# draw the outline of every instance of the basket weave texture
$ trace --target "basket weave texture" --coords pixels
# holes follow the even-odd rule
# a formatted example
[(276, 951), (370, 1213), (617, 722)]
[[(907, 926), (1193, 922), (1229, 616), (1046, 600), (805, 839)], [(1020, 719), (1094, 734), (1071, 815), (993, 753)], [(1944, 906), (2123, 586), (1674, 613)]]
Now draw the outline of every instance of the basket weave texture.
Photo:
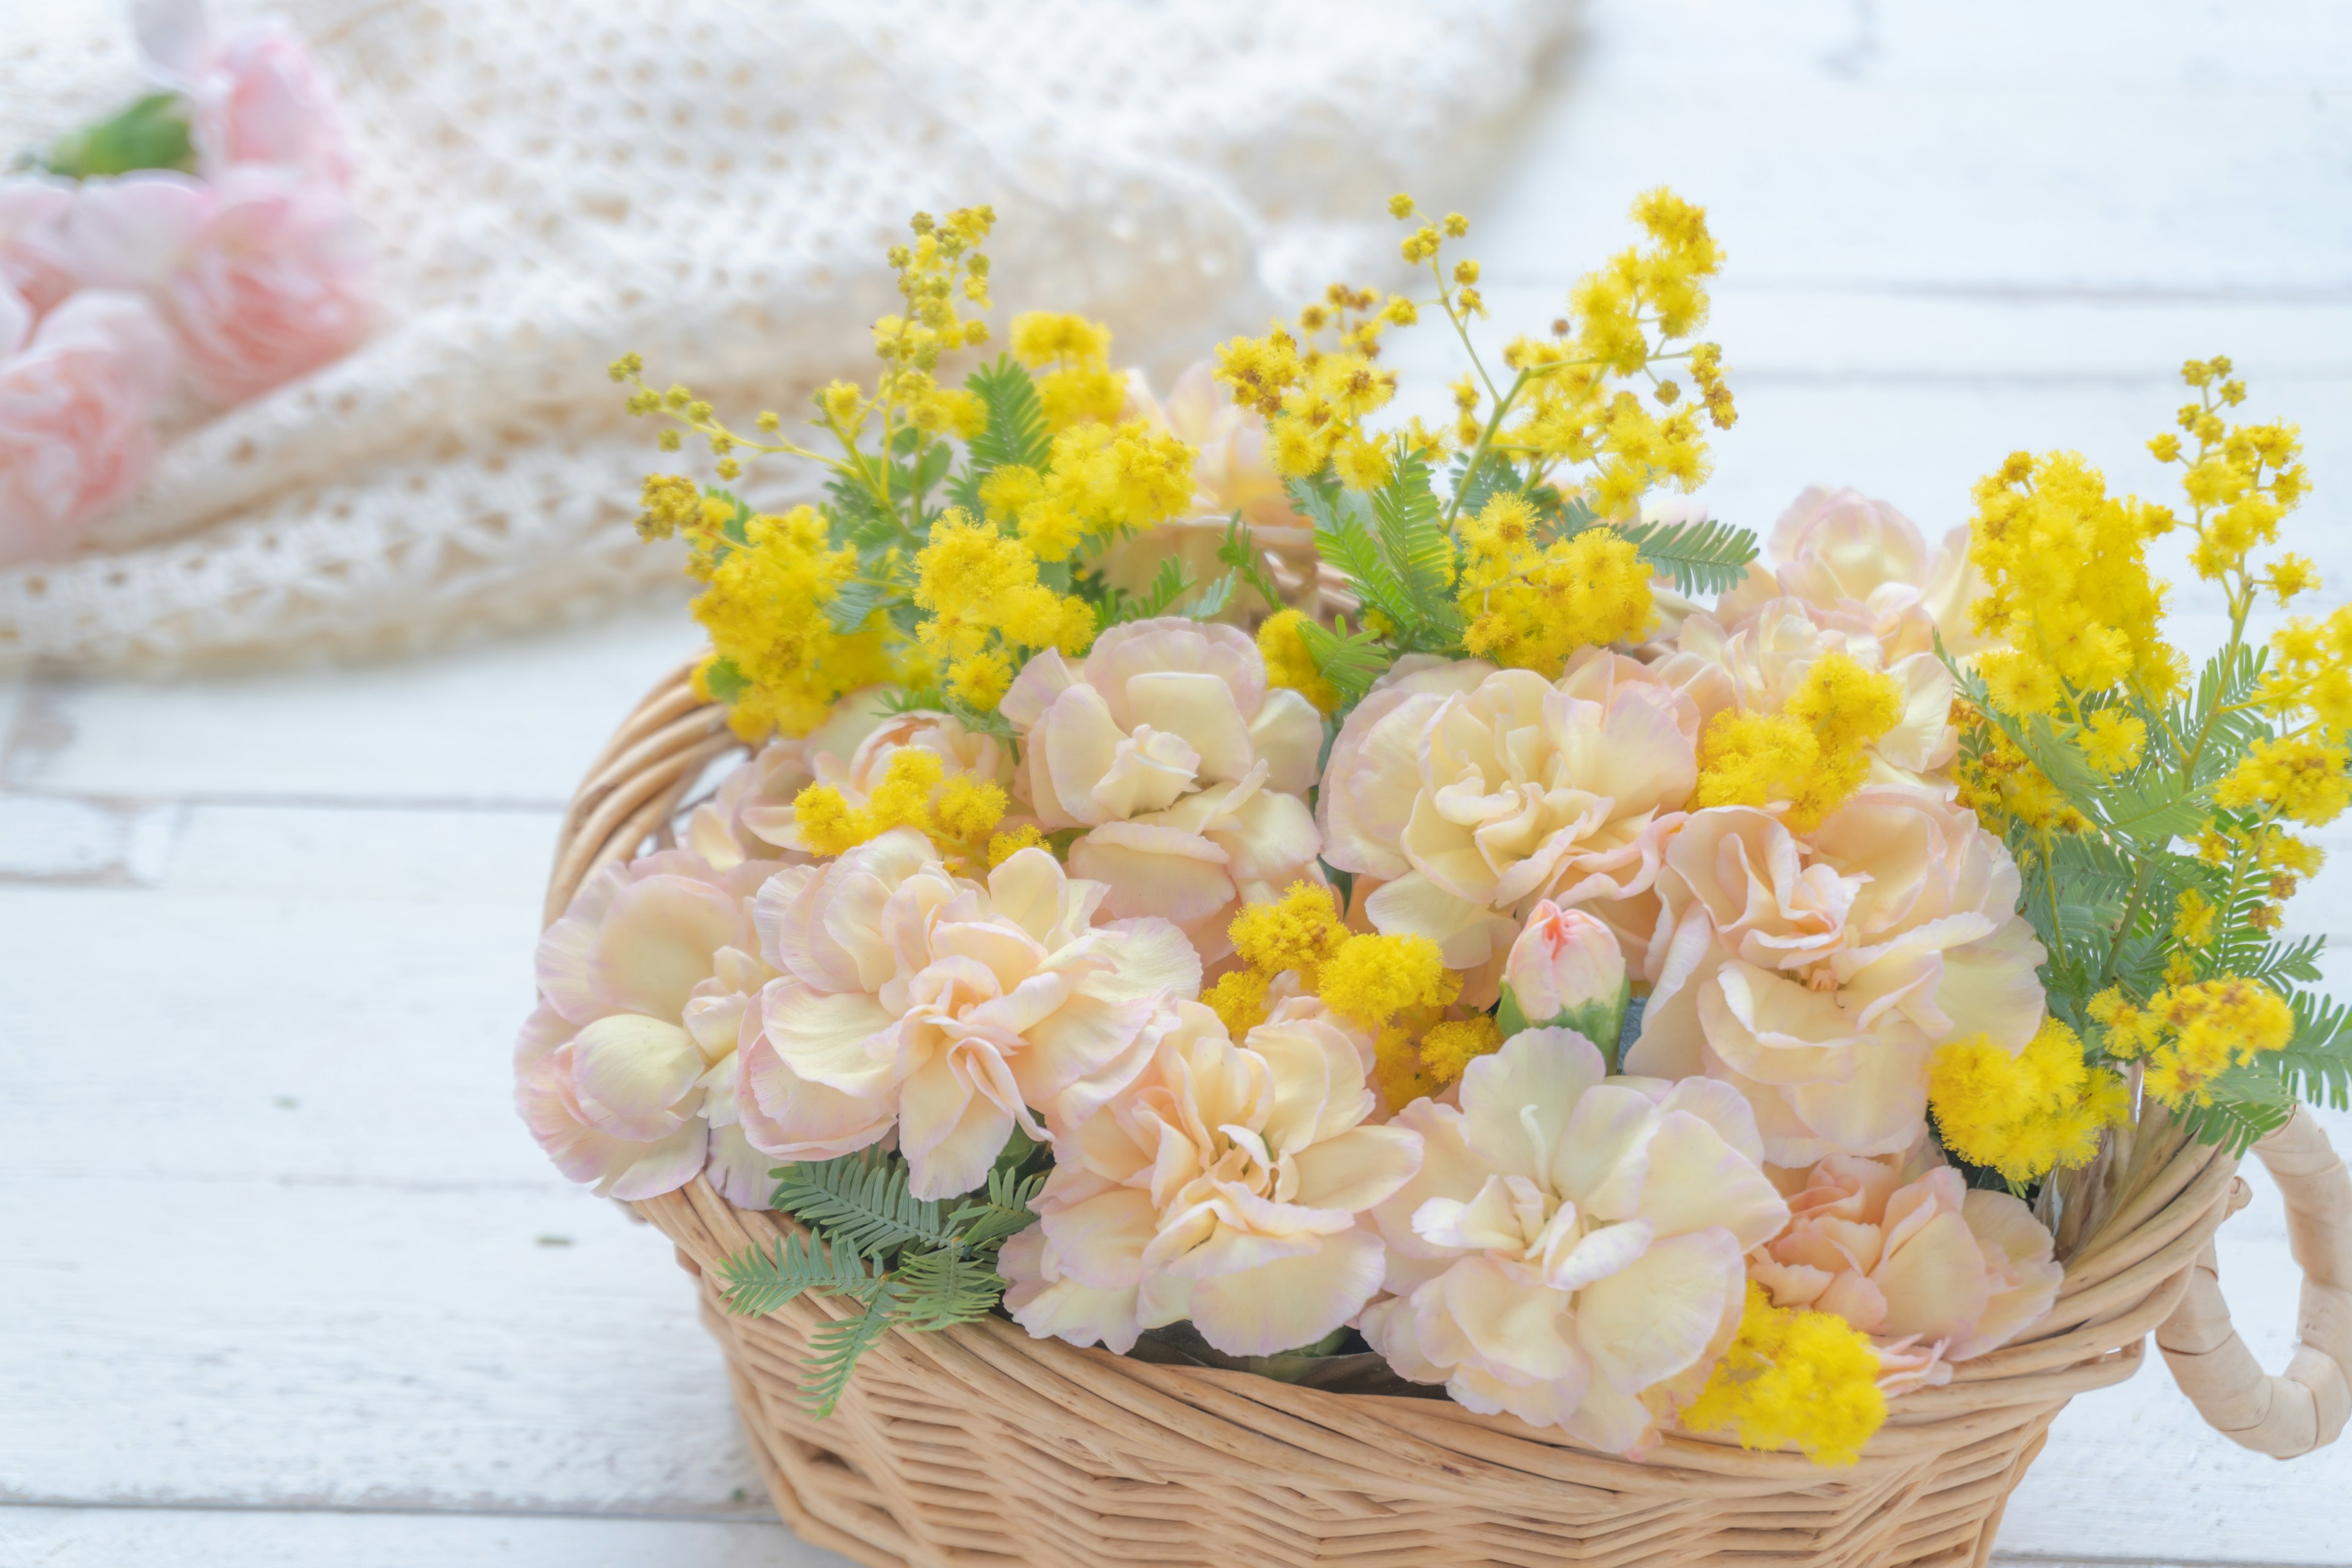
[[(725, 1313), (714, 1271), (729, 1257), (793, 1229), (785, 1216), (736, 1209), (701, 1181), (631, 1206), (669, 1237), (701, 1292), (703, 1319), (725, 1352), (739, 1407), (779, 1513), (803, 1538), (876, 1568), (1096, 1568), (1106, 1563), (1189, 1568), (1343, 1563), (1408, 1568), (1496, 1568), (1559, 1563), (1791, 1568), (1982, 1568), (2005, 1504), (2070, 1396), (2126, 1379), (2141, 1365), (2144, 1338), (2180, 1305), (2200, 1253), (2244, 1193), (2231, 1157), (2158, 1125), (2101, 1168), (2060, 1238), (2067, 1273), (2053, 1313), (2025, 1340), (1957, 1367), (1951, 1384), (1900, 1396), (1856, 1466), (1823, 1470), (1794, 1453), (1748, 1453), (1727, 1443), (1670, 1431), (1643, 1462), (1593, 1451), (1507, 1416), (1481, 1416), (1446, 1400), (1335, 1394), (1201, 1366), (1158, 1364), (1041, 1340), (1000, 1319), (919, 1335), (894, 1333), (866, 1353), (835, 1414), (812, 1421), (794, 1400), (809, 1335), (840, 1311), (811, 1296), (761, 1319)], [(682, 670), (654, 689), (593, 766), (564, 822), (548, 900), (551, 921), (587, 877), (664, 835), (682, 796), (734, 744), (719, 710), (696, 699)]]

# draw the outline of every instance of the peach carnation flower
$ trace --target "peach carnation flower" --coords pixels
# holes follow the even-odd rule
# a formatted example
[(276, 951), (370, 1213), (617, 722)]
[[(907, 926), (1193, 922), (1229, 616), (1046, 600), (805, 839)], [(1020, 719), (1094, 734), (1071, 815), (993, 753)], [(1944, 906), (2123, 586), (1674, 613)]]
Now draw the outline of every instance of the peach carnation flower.
[(1475, 1005), (1493, 999), (1496, 976), (1472, 973), (1497, 963), (1517, 932), (1520, 914), (1544, 898), (1610, 919), (1606, 905), (1644, 893), (1658, 872), (1664, 844), (1696, 785), (1696, 706), (1632, 659), (1586, 648), (1556, 685), (1528, 670), (1498, 670), (1480, 661), (1402, 660), (1349, 716), (1331, 749), (1318, 808), (1329, 864), (1382, 882), (1364, 904), (1371, 922), (1385, 934), (1417, 934), (1438, 942), (1448, 967), (1472, 974), (1464, 1000)]
[(1864, 669), (1892, 675), (1902, 692), (1903, 709), (1895, 727), (1870, 745), (1871, 782), (1922, 784), (1948, 765), (1957, 752), (1957, 732), (1948, 721), (1956, 689), (1950, 670), (1930, 650), (1888, 658), (1877, 637), (1820, 614), (1805, 601), (1784, 596), (1763, 602), (1731, 632), (1711, 615), (1686, 616), (1673, 647), (1654, 666), (1659, 676), (1689, 694), (1700, 709), (1701, 733), (1717, 714), (1729, 709), (1780, 713), (1802, 686), (1815, 661), (1829, 652), (1845, 653)]
[(2049, 1233), (2023, 1203), (2005, 1193), (1966, 1189), (1958, 1171), (1940, 1164), (1911, 1174), (1898, 1157), (1829, 1155), (1799, 1178), (1789, 1226), (1757, 1254), (1748, 1271), (1780, 1305), (1832, 1311), (1874, 1339), (1902, 1371), (1892, 1391), (1949, 1379), (1945, 1363), (1972, 1359), (2010, 1342), (2048, 1315), (2063, 1278)]
[(772, 740), (728, 773), (709, 799), (692, 808), (683, 836), (683, 846), (723, 870), (753, 859), (801, 861), (806, 858), (794, 851), (782, 850), (751, 829), (747, 813), (785, 805), (813, 779), (806, 763), (806, 741), (798, 739)]
[(1359, 1216), (1407, 1182), (1420, 1163), (1421, 1138), (1401, 1128), (1367, 1124), (1376, 1107), (1357, 1039), (1318, 1010), (1288, 1004), (1236, 1046), (1207, 1007), (1184, 1002), (1167, 1019), (1150, 1068), (1117, 1098), (1055, 1140), (1056, 1164), (1036, 1204), (1042, 1221), (1007, 1244), (1003, 1255), (1008, 1311), (1034, 1335), (1129, 1351), (1142, 1330), (1189, 1318), (1210, 1343), (1233, 1355), (1272, 1354), (1321, 1340), (1361, 1310), (1381, 1283), (1383, 1247)]
[[(904, 749), (929, 752), (940, 759), (944, 777), (964, 776), (1006, 787), (1015, 783), (1012, 749), (995, 736), (968, 729), (952, 716), (923, 710), (897, 714), (872, 713), (870, 720), (855, 720), (837, 708), (835, 718), (800, 742), (803, 775), (799, 782), (833, 787), (853, 811), (865, 809), (887, 775), (892, 757)], [(761, 798), (746, 804), (742, 813), (743, 825), (761, 840), (784, 850), (805, 853), (811, 849), (797, 833), (793, 796), (762, 792)]]
[(1037, 1138), (1089, 1114), (1140, 1071), (1153, 1047), (1152, 1021), (1171, 1001), (1197, 995), (1202, 963), (1180, 931), (1158, 918), (1093, 923), (1106, 889), (1068, 876), (1047, 851), (1024, 848), (992, 870), (985, 886), (949, 875), (920, 832), (896, 828), (826, 864), (778, 870), (760, 891), (755, 912), (767, 958), (782, 974), (764, 989), (739, 1058), (738, 1110), (751, 1144), (785, 1159), (830, 1158), (878, 1142), (895, 1130), (918, 1196), (946, 1197), (978, 1186), (1016, 1123)]
[(1932, 548), (1916, 524), (1892, 507), (1846, 488), (1832, 491), (1818, 485), (1805, 489), (1776, 522), (1766, 552), (1780, 563), (1774, 571), (1752, 565), (1745, 582), (1720, 601), (1717, 619), (1737, 632), (1769, 600), (1786, 595), (1801, 601), (1824, 621), (1872, 636), (1882, 645), (1888, 665), (1913, 654), (1931, 653), (1937, 634), (1954, 655), (1962, 657), (1984, 645), (1972, 632), (1967, 607), (1983, 586), (1968, 562), (1968, 529), (1958, 527)]
[(1293, 881), (1312, 876), (1321, 840), (1302, 796), (1314, 785), (1323, 731), (1321, 717), (1297, 691), (1268, 686), (1263, 658), (1250, 637), (1234, 627), (1163, 617), (1116, 626), (1104, 633), (1080, 665), (1049, 650), (1028, 662), (999, 706), (1022, 739), (1024, 792), (1044, 829), (1085, 828), (1067, 856), (1072, 871), (1108, 885), (1107, 909), (1116, 917), (1159, 914), (1179, 925), (1208, 961), (1232, 951), (1225, 928), (1243, 901), (1271, 901)]
[[(530, 1130), (569, 1178), (595, 1184), (598, 1194), (631, 1201), (674, 1190), (703, 1169), (710, 1147), (707, 1100), (734, 1076), (735, 1014), (771, 973), (758, 959), (750, 898), (771, 868), (755, 864), (721, 873), (691, 853), (667, 850), (604, 870), (590, 880), (540, 940), (536, 968), (542, 1001), (523, 1026), (516, 1052), (517, 1106)], [(739, 1203), (763, 1195), (730, 1140), (719, 1178)]]
[(1652, 994), (1627, 1068), (1677, 1079), (1703, 1073), (1736, 1086), (1754, 1108), (1768, 1156), (1775, 1165), (1806, 1166), (1832, 1152), (1900, 1153), (1924, 1134), (1928, 1059), (1937, 1044), (1980, 1032), (2013, 1053), (2022, 1050), (2042, 1019), (2041, 947), (2016, 911), (2020, 877), (2005, 848), (1967, 813), (1924, 791), (1865, 788), (1801, 840), (1768, 812), (1725, 806), (1691, 814), (1666, 849), (1658, 886), (1661, 921), (1647, 951)]
[(1599, 1049), (1570, 1029), (1527, 1029), (1465, 1068), (1455, 1110), (1424, 1099), (1405, 1109), (1394, 1124), (1422, 1133), (1425, 1152), (1420, 1173), (1373, 1213), (1388, 1246), (1387, 1298), (1359, 1318), (1364, 1336), (1406, 1378), (1441, 1384), (1467, 1408), (1563, 1428), (1581, 1442), (1621, 1453), (1639, 1447), (1652, 1430), (1654, 1413), (1644, 1394), (1700, 1377), (1736, 1332), (1745, 1300), (1744, 1253), (1781, 1232), (1789, 1210), (1763, 1171), (1754, 1121), (1738, 1097), (1710, 1082), (1610, 1078)]

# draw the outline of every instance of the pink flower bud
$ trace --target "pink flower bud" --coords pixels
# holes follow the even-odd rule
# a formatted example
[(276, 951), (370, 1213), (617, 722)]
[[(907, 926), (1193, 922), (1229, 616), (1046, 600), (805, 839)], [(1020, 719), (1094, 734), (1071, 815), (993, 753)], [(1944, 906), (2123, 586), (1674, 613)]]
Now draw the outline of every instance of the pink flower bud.
[[(1528, 1026), (1550, 1024), (1570, 1014), (1570, 1026), (1580, 1026), (1580, 1020), (1605, 1027), (1607, 1018), (1622, 1019), (1628, 986), (1627, 969), (1617, 939), (1601, 921), (1579, 909), (1563, 910), (1549, 900), (1538, 904), (1508, 952), (1503, 983)], [(1617, 1043), (1613, 1031), (1602, 1039), (1583, 1029), (1606, 1052)]]

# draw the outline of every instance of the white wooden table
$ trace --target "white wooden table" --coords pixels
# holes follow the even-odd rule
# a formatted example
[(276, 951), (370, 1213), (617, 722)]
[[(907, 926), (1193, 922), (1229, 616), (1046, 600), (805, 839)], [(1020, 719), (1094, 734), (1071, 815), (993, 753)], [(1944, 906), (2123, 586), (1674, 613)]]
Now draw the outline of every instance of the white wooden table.
[[(598, 625), (384, 666), (158, 683), (0, 675), (0, 1565), (401, 1568), (486, 1563), (605, 1568), (836, 1564), (774, 1523), (734, 1425), (719, 1363), (661, 1237), (559, 1180), (509, 1110), (508, 1040), (525, 1007), (540, 889), (559, 805), (607, 728), (693, 637), (674, 603)], [(2159, 482), (2141, 445), (2181, 399), (2170, 374), (2184, 357), (2230, 352), (2254, 383), (2256, 412), (2301, 421), (2319, 489), (2301, 535), (2346, 597), (2352, 566), (2352, 10), (2337, 0), (2231, 5), (1604, 0), (1528, 121), (1522, 151), (1481, 188), (1423, 197), (1468, 209), (1498, 319), (1547, 321), (1567, 277), (1621, 242), (1631, 194), (1663, 180), (1708, 205), (1732, 259), (1716, 317), (1743, 410), (1709, 493), (1717, 515), (1765, 526), (1805, 482), (1853, 482), (1939, 531), (1964, 519), (1967, 484), (2015, 447), (2077, 446), (2144, 490)], [(2070, 1408), (2009, 1513), (2001, 1545), (2012, 1563), (2352, 1564), (2352, 1445), (2283, 1467), (2206, 1433), (2159, 1368)], [(2224, 1269), (2247, 1339), (2276, 1366), (2291, 1331), (2292, 1278), (2275, 1195), (2256, 1172), (2257, 1204), (2224, 1233)], [(2302, 901), (2302, 930), (2352, 931), (2352, 833), (2333, 834), (2339, 862)], [(1426, 376), (1441, 344), (1426, 331), (1399, 361)], [(2214, 608), (2184, 582), (2185, 612)]]

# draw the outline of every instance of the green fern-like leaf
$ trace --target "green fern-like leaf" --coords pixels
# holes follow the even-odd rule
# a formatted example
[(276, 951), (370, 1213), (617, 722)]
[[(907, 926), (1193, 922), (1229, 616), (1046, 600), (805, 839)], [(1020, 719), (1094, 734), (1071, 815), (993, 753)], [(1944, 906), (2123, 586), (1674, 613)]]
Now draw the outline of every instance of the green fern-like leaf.
[(884, 1281), (857, 1315), (826, 1323), (810, 1335), (810, 1352), (802, 1363), (808, 1378), (795, 1391), (804, 1409), (815, 1419), (824, 1419), (835, 1410), (862, 1355), (887, 1333), (900, 1304), (901, 1293), (893, 1282)]
[(1280, 589), (1266, 568), (1264, 552), (1259, 548), (1250, 529), (1242, 521), (1242, 513), (1237, 510), (1231, 515), (1225, 538), (1217, 552), (1217, 560), (1241, 574), (1244, 581), (1257, 594), (1270, 610), (1282, 608), (1284, 602)]
[(1459, 641), (1463, 622), (1452, 593), (1456, 573), (1455, 546), (1441, 521), (1441, 506), (1430, 484), (1430, 469), (1419, 458), (1406, 456), (1398, 461), (1390, 479), (1370, 494), (1370, 500), (1381, 552), (1416, 615), (1412, 626), (1416, 647), (1424, 642), (1446, 647)]
[(1197, 599), (1183, 608), (1182, 613), (1187, 617), (1200, 621), (1209, 621), (1223, 612), (1232, 600), (1239, 582), (1237, 574), (1230, 570), (1207, 585)]
[(1036, 1220), (1032, 1203), (1046, 1179), (1043, 1171), (1022, 1178), (1010, 1170), (1000, 1168), (991, 1172), (986, 1198), (964, 1204), (949, 1215), (949, 1224), (958, 1231), (963, 1247), (976, 1253), (985, 1253), (1002, 1246), (1003, 1242)]
[(1315, 546), (1324, 561), (1337, 568), (1353, 589), (1366, 610), (1376, 612), (1404, 634), (1420, 624), (1421, 611), (1381, 552), (1378, 542), (1342, 491), (1296, 481), (1289, 487), (1295, 503), (1312, 520)]
[(1671, 574), (1678, 591), (1685, 594), (1720, 594), (1737, 585), (1758, 553), (1754, 532), (1715, 521), (1679, 524), (1633, 523), (1620, 526), (1620, 534), (1635, 544), (1643, 562)]
[(825, 1162), (800, 1163), (784, 1168), (774, 1194), (773, 1205), (804, 1222), (829, 1240), (880, 1259), (895, 1248), (912, 1244), (932, 1248), (954, 1245), (954, 1230), (942, 1220), (938, 1201), (913, 1197), (904, 1162), (868, 1151)]
[(1319, 674), (1350, 702), (1360, 700), (1376, 679), (1393, 662), (1394, 654), (1376, 635), (1365, 630), (1349, 634), (1343, 618), (1337, 633), (1308, 620), (1299, 625), (1300, 637)]
[[(896, 596), (897, 591), (894, 585), (875, 576), (862, 574), (845, 582), (824, 606), (828, 622), (836, 633), (848, 636), (862, 628), (876, 610)], [(872, 569), (878, 572), (881, 568), (878, 559)]]
[(758, 1317), (776, 1310), (805, 1293), (857, 1295), (871, 1289), (876, 1279), (856, 1250), (847, 1247), (825, 1247), (808, 1237), (793, 1234), (777, 1238), (771, 1250), (754, 1247), (724, 1261), (718, 1270), (729, 1287), (723, 1301), (730, 1313)]
[(722, 703), (732, 703), (750, 684), (731, 658), (720, 658), (712, 661), (702, 672), (704, 684), (713, 699)]
[(2352, 1109), (2352, 1007), (2324, 997), (2300, 992), (2290, 998), (2297, 1026), (2287, 1046), (2278, 1053), (2257, 1056), (2257, 1064), (2275, 1063), (2280, 1078), (2297, 1098), (2340, 1110)]
[(959, 1247), (907, 1255), (893, 1277), (898, 1288), (893, 1322), (911, 1331), (931, 1331), (985, 1317), (1002, 1295), (1006, 1284), (988, 1261), (970, 1258)]
[(1178, 561), (1172, 557), (1163, 560), (1154, 578), (1142, 595), (1127, 595), (1113, 589), (1105, 625), (1114, 625), (1160, 616), (1168, 614), (1179, 599), (1194, 586), (1193, 580), (1185, 573)]
[(994, 363), (975, 368), (966, 378), (965, 388), (979, 398), (987, 413), (983, 428), (969, 442), (966, 468), (950, 482), (948, 492), (954, 502), (979, 516), (982, 510), (979, 491), (987, 476), (1000, 466), (1017, 465), (1044, 469), (1051, 450), (1051, 435), (1035, 385), (1027, 370), (1002, 353)]
[(1500, 453), (1488, 452), (1473, 473), (1467, 454), (1455, 458), (1451, 469), (1451, 493), (1458, 501), (1454, 510), (1459, 517), (1475, 517), (1496, 494), (1521, 490), (1527, 482), (1516, 466)]
[(2183, 1126), (2199, 1142), (2222, 1145), (2231, 1155), (2242, 1155), (2259, 1139), (2286, 1123), (2294, 1110), (2294, 1096), (2283, 1080), (2252, 1065), (2232, 1068), (2207, 1084), (2210, 1103), (2188, 1107), (2179, 1113)]

